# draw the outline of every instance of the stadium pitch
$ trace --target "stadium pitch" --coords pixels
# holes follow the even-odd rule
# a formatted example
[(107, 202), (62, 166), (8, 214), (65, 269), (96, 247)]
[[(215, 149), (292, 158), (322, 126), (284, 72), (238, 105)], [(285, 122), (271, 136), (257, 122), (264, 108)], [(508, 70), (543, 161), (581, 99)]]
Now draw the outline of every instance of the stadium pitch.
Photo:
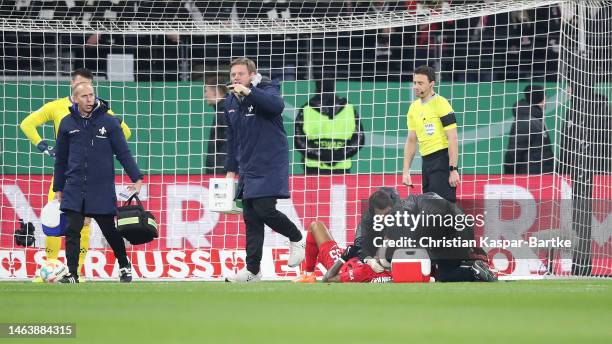
[(541, 280), (491, 283), (380, 284), (328, 284), (300, 285), (284, 282), (266, 282), (245, 285), (210, 282), (138, 282), (127, 284), (93, 282), (77, 285), (59, 285), (7, 282), (0, 283), (0, 323), (66, 322), (76, 324), (76, 339), (14, 339), (0, 338), (0, 342), (31, 343), (41, 342), (48, 343), (488, 343), (612, 343), (612, 280)]

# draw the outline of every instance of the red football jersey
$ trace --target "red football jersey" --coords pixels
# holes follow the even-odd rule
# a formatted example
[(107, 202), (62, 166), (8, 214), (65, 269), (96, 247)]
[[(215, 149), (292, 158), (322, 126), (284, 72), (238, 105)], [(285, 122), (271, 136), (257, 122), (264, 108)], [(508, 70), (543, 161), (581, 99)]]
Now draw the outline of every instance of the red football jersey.
[[(369, 265), (362, 263), (357, 256), (344, 263), (339, 272), (341, 282), (345, 283), (352, 282), (391, 282), (391, 274), (388, 270), (381, 273), (375, 273)], [(344, 251), (339, 248), (335, 241), (329, 241), (322, 244), (319, 249), (317, 260), (327, 269), (331, 268)]]
[(341, 282), (345, 283), (356, 282), (374, 282), (383, 283), (392, 281), (391, 272), (389, 271), (384, 271), (381, 273), (374, 272), (370, 266), (361, 262), (356, 256), (345, 263), (341, 268), (339, 273)]
[(343, 251), (344, 250), (340, 249), (335, 241), (328, 241), (324, 243), (319, 247), (319, 253), (317, 259), (317, 261), (323, 265), (326, 269), (330, 269), (334, 264), (337, 259), (339, 259)]

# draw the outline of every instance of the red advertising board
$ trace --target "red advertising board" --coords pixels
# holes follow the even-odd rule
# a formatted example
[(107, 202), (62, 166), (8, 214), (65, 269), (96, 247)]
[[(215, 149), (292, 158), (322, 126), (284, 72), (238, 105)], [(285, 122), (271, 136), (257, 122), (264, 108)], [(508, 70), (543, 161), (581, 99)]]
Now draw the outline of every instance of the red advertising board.
[[(160, 228), (160, 238), (148, 244), (127, 247), (137, 275), (143, 278), (192, 278), (215, 279), (244, 266), (244, 226), (240, 215), (227, 215), (207, 211), (208, 180), (211, 176), (175, 175), (155, 175), (147, 177), (146, 188), (142, 193), (144, 206), (157, 217)], [(472, 202), (475, 210), (485, 210), (497, 207), (494, 220), (498, 223), (513, 223), (515, 235), (524, 236), (544, 230), (559, 229), (567, 212), (560, 200), (571, 197), (571, 186), (563, 178), (552, 176), (519, 177), (500, 175), (464, 175), (458, 192), (459, 198), (468, 203)], [(359, 221), (364, 203), (372, 192), (379, 186), (397, 186), (402, 196), (407, 196), (409, 192), (421, 193), (418, 188), (412, 190), (400, 185), (401, 175), (348, 175), (343, 176), (292, 176), (290, 180), (291, 200), (279, 200), (279, 208), (303, 229), (313, 220), (322, 221), (328, 225), (337, 241), (342, 245), (353, 241), (355, 228)], [(44, 256), (44, 241), (39, 222), (40, 209), (46, 202), (51, 176), (3, 175), (1, 179), (0, 218), (0, 279), (32, 277)], [(593, 210), (592, 254), (594, 267), (599, 274), (612, 274), (612, 248), (610, 239), (612, 224), (610, 202)], [(504, 260), (497, 268), (510, 275), (522, 276), (542, 274), (548, 272), (540, 252), (524, 256), (512, 250), (492, 249), (490, 258), (495, 259), (494, 263)], [(274, 279), (295, 276), (296, 271), (286, 267), (287, 251), (284, 239), (268, 230), (262, 266), (265, 278)], [(113, 274), (115, 260), (112, 254), (105, 246), (103, 240), (93, 240), (86, 266), (87, 276), (93, 278), (110, 278)], [(31, 222), (37, 227), (36, 247), (26, 249), (15, 245), (13, 236), (19, 217)], [(601, 176), (596, 179), (595, 196), (612, 195), (612, 176)], [(554, 272), (561, 275), (567, 269), (567, 257), (561, 252), (551, 257)], [(535, 205), (535, 213), (529, 217), (525, 210), (525, 202)], [(121, 191), (128, 181), (117, 177), (117, 190)], [(477, 235), (490, 235), (486, 227), (477, 229)], [(92, 233), (92, 238), (101, 238), (100, 233)], [(412, 179), (419, 185), (420, 179), (416, 176)], [(521, 265), (521, 259), (531, 262)], [(521, 199), (524, 203), (509, 200)]]

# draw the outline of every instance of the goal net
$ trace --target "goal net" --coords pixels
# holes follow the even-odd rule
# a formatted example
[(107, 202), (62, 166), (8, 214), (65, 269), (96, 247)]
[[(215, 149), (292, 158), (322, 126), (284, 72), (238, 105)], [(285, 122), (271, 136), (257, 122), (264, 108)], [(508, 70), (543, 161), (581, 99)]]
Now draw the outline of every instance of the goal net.
[[(404, 144), (408, 135), (406, 112), (415, 97), (412, 90), (412, 70), (423, 64), (436, 69), (436, 92), (448, 99), (458, 117), (460, 183), (457, 202), (468, 213), (484, 213), (485, 224), (476, 228), (477, 237), (489, 238), (488, 254), (492, 265), (505, 278), (538, 278), (542, 276), (608, 276), (612, 274), (612, 111), (610, 107), (612, 60), (612, 1), (294, 1), (3, 1), (0, 7), (2, 82), (0, 86), (0, 279), (31, 279), (45, 257), (45, 237), (41, 229), (40, 210), (46, 203), (53, 172), (53, 159), (41, 153), (19, 128), (24, 118), (47, 102), (70, 95), (70, 72), (82, 67), (94, 71), (96, 92), (131, 129), (130, 147), (146, 178), (141, 198), (160, 223), (160, 237), (146, 245), (127, 246), (137, 279), (219, 279), (245, 266), (244, 225), (241, 216), (209, 211), (208, 182), (211, 177), (223, 177), (223, 118), (216, 113), (216, 103), (229, 79), (229, 63), (233, 58), (245, 56), (255, 60), (259, 73), (280, 83), (285, 104), (283, 118), (289, 146), (291, 200), (279, 200), (278, 208), (304, 231), (314, 219), (325, 222), (340, 247), (352, 243), (367, 198), (380, 186), (396, 186), (402, 196), (421, 192), (421, 160), (418, 154), (411, 167), (415, 189), (401, 185)], [(358, 119), (353, 134), (343, 138), (349, 157), (326, 175), (305, 174), (308, 143), (304, 128), (304, 105), (331, 99), (322, 109), (334, 115), (351, 105)], [(266, 227), (262, 272), (265, 279), (289, 279), (300, 272), (287, 267), (288, 247), (284, 238)], [(84, 271), (88, 279), (116, 278), (118, 270), (110, 248), (94, 223)], [(20, 218), (34, 225), (33, 245), (24, 247), (15, 240)], [(54, 146), (53, 121), (37, 127), (40, 137)], [(117, 164), (117, 193), (130, 181)]]

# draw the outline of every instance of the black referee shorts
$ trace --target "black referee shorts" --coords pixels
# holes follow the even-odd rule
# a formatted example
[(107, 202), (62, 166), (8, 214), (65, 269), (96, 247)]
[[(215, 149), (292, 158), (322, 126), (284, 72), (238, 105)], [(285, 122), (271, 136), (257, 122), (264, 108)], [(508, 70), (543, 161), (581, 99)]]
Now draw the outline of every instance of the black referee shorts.
[(451, 187), (449, 183), (450, 170), (449, 169), (449, 158), (448, 149), (443, 149), (422, 157), (422, 177), (423, 193), (430, 192), (434, 192), (443, 198), (451, 202), (456, 202), (456, 187)]

